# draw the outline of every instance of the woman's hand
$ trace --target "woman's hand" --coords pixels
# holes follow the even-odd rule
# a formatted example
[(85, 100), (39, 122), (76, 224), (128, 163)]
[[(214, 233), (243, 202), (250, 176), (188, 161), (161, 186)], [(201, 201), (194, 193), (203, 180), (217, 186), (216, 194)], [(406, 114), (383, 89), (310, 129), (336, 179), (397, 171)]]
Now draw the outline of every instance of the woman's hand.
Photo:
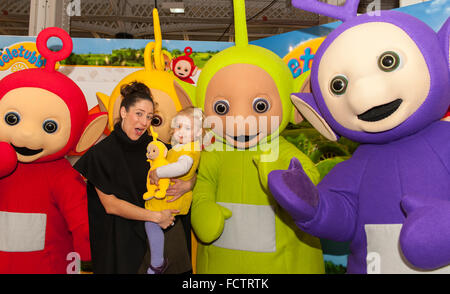
[(167, 197), (168, 196), (175, 196), (169, 200), (167, 200), (167, 202), (171, 202), (175, 201), (183, 195), (188, 192), (192, 190), (195, 184), (196, 180), (196, 175), (194, 175), (194, 177), (187, 181), (185, 181), (178, 179), (175, 178), (170, 180), (173, 184), (174, 185), (170, 185), (166, 192)]
[(156, 170), (156, 169), (149, 172), (149, 176), (150, 184), (154, 185), (158, 185), (159, 179), (158, 175), (157, 174)]
[(180, 212), (179, 210), (164, 210), (158, 213), (160, 213), (159, 221), (157, 222), (159, 226), (163, 229), (165, 229), (171, 225), (174, 225), (174, 222), (175, 218), (173, 214), (176, 214)]

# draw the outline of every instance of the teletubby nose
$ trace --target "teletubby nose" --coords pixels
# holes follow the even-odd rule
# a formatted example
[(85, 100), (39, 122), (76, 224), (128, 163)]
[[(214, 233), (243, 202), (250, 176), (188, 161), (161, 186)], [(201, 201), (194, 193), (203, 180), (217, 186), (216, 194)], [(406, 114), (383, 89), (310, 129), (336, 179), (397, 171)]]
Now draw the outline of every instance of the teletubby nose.
[(390, 102), (389, 98), (394, 94), (389, 92), (390, 89), (388, 80), (380, 75), (368, 75), (370, 76), (365, 76), (349, 81), (347, 93), (348, 104), (351, 109), (353, 113), (358, 114), (362, 113), (373, 107)]
[(28, 126), (22, 125), (14, 134), (11, 139), (11, 143), (19, 147), (23, 147), (34, 148), (40, 141), (41, 143), (40, 136), (41, 132), (40, 132), (35, 128)]
[(15, 133), (15, 138), (18, 139), (26, 141), (32, 140), (36, 135), (40, 133), (37, 127), (31, 122), (22, 121), (20, 126)]

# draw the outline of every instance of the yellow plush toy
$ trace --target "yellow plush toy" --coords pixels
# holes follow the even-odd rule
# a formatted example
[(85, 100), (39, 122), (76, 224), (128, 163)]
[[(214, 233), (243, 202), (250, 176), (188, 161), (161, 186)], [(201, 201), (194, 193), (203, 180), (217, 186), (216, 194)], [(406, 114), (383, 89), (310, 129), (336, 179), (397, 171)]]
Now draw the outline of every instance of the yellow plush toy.
[[(153, 141), (148, 144), (147, 149), (147, 161), (150, 162), (150, 168), (149, 173), (159, 167), (169, 164), (169, 162), (166, 158), (168, 150), (165, 145), (161, 142), (157, 140), (158, 134), (154, 132), (152, 127), (150, 127), (151, 133), (153, 137)], [(151, 185), (149, 177), (147, 177), (147, 192), (143, 196), (143, 200), (149, 200), (153, 198), (161, 199), (165, 198), (166, 191), (170, 184), (170, 178), (163, 178), (159, 180), (158, 185), (152, 184)], [(147, 207), (147, 202), (146, 203), (146, 209)]]

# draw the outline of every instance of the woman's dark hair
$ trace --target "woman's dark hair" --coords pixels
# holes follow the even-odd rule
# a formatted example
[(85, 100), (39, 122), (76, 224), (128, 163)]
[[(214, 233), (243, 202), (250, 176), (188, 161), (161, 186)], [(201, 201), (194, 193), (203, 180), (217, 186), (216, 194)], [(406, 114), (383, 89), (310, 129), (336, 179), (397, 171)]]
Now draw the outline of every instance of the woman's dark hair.
[[(152, 95), (149, 88), (145, 84), (135, 81), (128, 84), (124, 84), (126, 85), (121, 86), (120, 93), (123, 98), (120, 105), (120, 108), (125, 107), (126, 111), (128, 111), (130, 107), (136, 104), (140, 100), (147, 100), (151, 102), (155, 107)], [(123, 121), (122, 120), (121, 116), (119, 116), (119, 122)]]
[(123, 98), (121, 102), (120, 107), (124, 106), (128, 112), (130, 106), (133, 106), (137, 101), (142, 99), (145, 100), (149, 100), (153, 105), (154, 103), (153, 98), (149, 88), (144, 84), (136, 81), (129, 84), (123, 85), (121, 88), (120, 92)]

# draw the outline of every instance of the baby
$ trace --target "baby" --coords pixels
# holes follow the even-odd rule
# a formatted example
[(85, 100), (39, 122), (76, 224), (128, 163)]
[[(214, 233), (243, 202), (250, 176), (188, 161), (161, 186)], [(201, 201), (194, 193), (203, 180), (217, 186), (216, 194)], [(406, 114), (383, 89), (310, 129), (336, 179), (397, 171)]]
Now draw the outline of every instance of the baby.
[[(199, 108), (189, 107), (180, 111), (172, 120), (172, 149), (167, 152), (167, 160), (169, 164), (160, 166), (149, 171), (149, 183), (157, 186), (161, 179), (176, 178), (186, 181), (194, 177), (200, 160), (201, 142), (203, 131), (202, 126), (204, 118), (202, 111)], [(164, 235), (159, 225), (151, 222), (146, 222), (145, 226), (150, 246), (151, 264), (147, 272), (151, 274), (163, 272), (167, 266), (167, 261), (165, 261), (163, 256), (164, 246)], [(192, 200), (192, 190), (177, 198), (173, 196), (161, 197), (155, 197), (146, 199), (145, 208), (154, 211), (161, 211), (167, 209), (179, 210), (179, 215), (183, 215), (188, 213)]]
[(173, 132), (171, 143), (173, 147), (168, 153), (167, 160), (172, 163), (159, 167), (155, 170), (151, 171), (149, 175), (151, 184), (157, 184), (160, 178), (176, 178), (185, 175), (187, 176), (182, 180), (187, 180), (193, 177), (198, 164), (201, 148), (201, 140), (203, 132), (202, 125), (204, 118), (202, 111), (199, 108), (189, 107), (182, 110), (173, 118), (171, 127)]

